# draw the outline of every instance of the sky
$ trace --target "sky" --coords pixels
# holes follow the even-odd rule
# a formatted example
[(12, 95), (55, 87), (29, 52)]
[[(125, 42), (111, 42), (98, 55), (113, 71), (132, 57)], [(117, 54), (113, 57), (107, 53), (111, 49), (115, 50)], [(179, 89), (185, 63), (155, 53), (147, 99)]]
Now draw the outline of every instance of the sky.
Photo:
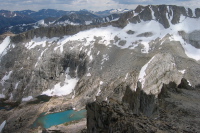
[(26, 9), (37, 11), (41, 9), (54, 9), (70, 11), (76, 11), (81, 9), (85, 9), (95, 11), (101, 11), (109, 9), (116, 9), (120, 8), (125, 9), (134, 9), (138, 5), (155, 5), (162, 4), (173, 5), (177, 5), (189, 7), (200, 7), (200, 0), (0, 0), (0, 10), (9, 10), (13, 11), (28, 10)]

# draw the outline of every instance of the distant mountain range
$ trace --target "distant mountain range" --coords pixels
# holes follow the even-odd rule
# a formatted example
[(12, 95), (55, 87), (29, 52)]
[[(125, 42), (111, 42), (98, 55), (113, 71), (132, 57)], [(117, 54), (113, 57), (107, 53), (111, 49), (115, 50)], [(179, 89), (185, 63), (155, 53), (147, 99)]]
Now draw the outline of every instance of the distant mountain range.
[(67, 24), (74, 25), (80, 25), (97, 24), (115, 20), (123, 13), (129, 11), (128, 9), (114, 9), (102, 11), (95, 12), (93, 11), (84, 10), (76, 11), (66, 11), (50, 9), (43, 9), (36, 12), (36, 11), (27, 10), (19, 11), (14, 11), (0, 10), (0, 34), (2, 34), (6, 32), (12, 32), (16, 34), (30, 30), (36, 28), (45, 26), (69, 25)]

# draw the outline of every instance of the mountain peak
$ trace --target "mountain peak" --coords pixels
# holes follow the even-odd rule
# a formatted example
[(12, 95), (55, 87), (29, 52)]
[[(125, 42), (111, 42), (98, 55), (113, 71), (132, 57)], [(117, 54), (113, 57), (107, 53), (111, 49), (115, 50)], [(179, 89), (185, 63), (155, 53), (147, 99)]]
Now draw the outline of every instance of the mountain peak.
[(136, 14), (137, 15), (130, 20), (130, 21), (134, 23), (139, 23), (137, 22), (153, 20), (160, 22), (165, 28), (169, 28), (170, 26), (170, 24), (176, 24), (181, 22), (182, 17), (197, 18), (199, 18), (200, 16), (200, 11), (198, 8), (194, 10), (180, 6), (172, 5), (150, 5), (146, 6), (138, 6), (134, 11)]

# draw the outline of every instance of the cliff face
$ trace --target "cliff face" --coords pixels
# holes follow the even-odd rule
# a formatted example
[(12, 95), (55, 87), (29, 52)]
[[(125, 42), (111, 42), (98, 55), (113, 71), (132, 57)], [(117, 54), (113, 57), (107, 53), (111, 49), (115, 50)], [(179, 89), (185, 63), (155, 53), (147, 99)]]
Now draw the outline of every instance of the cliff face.
[(178, 6), (172, 5), (167, 6), (165, 5), (159, 5), (155, 6), (153, 5), (152, 5), (144, 7), (140, 6), (136, 8), (135, 13), (138, 14), (130, 19), (130, 22), (135, 23), (139, 23), (142, 21), (148, 21), (153, 20), (157, 21), (162, 24), (165, 28), (169, 28), (172, 25), (180, 23), (182, 20), (182, 18), (187, 18), (185, 17), (194, 18), (198, 18), (200, 17), (199, 12), (200, 11), (198, 8), (193, 11), (192, 9)]
[(181, 83), (178, 88), (175, 83), (171, 82), (167, 85), (163, 85), (162, 91), (157, 98), (153, 95), (148, 95), (140, 89), (140, 84), (138, 87), (136, 92), (131, 91), (131, 89), (127, 86), (122, 102), (116, 101), (112, 99), (108, 99), (108, 101), (98, 101), (91, 103), (87, 104), (87, 133), (97, 133), (101, 132), (105, 133), (108, 132), (112, 133), (121, 132), (132, 132), (136, 133), (145, 132), (147, 133), (152, 132), (199, 132), (200, 130), (198, 126), (200, 124), (198, 119), (193, 119), (199, 117), (198, 111), (199, 113), (200, 104), (198, 103), (200, 99), (196, 96), (199, 94), (199, 90), (190, 87), (189, 90), (187, 80), (183, 79)]
[[(53, 96), (51, 103), (38, 104), (36, 110), (41, 107), (38, 106), (43, 104), (46, 108), (38, 112), (54, 110), (55, 111), (65, 110), (67, 108), (73, 108), (80, 109), (85, 107), (85, 104), (100, 100), (100, 101), (110, 99), (119, 103), (128, 103), (129, 106), (120, 105), (119, 109), (130, 114), (129, 111), (136, 115), (144, 114), (142, 115), (151, 116), (158, 111), (158, 98), (164, 85), (173, 82), (178, 85), (181, 83), (181, 79), (185, 77), (192, 87), (199, 87), (200, 69), (199, 70), (200, 61), (199, 41), (198, 39), (200, 27), (190, 25), (195, 25), (200, 22), (198, 15), (198, 8), (195, 16), (191, 14), (190, 10), (182, 7), (172, 6), (161, 6), (140, 6), (134, 11), (127, 12), (118, 19), (120, 20), (94, 26), (90, 25), (84, 26), (65, 26), (38, 28), (12, 37), (7, 37), (0, 43), (0, 97), (3, 103), (13, 102), (22, 103), (16, 110), (22, 113), (20, 109), (21, 106), (25, 108), (24, 103), (37, 101), (37, 97), (41, 95)], [(9, 112), (4, 118), (9, 120), (7, 125), (17, 123), (13, 120), (18, 119), (15, 113)], [(27, 117), (30, 112), (23, 112)], [(133, 103), (131, 97), (135, 97)], [(96, 103), (93, 106), (101, 106)], [(141, 81), (141, 86), (137, 83)], [(14, 132), (14, 128), (9, 130)], [(166, 28), (169, 23), (170, 27)], [(173, 20), (177, 17), (177, 21)], [(29, 126), (30, 122), (25, 126)], [(22, 126), (19, 130), (23, 130)]]

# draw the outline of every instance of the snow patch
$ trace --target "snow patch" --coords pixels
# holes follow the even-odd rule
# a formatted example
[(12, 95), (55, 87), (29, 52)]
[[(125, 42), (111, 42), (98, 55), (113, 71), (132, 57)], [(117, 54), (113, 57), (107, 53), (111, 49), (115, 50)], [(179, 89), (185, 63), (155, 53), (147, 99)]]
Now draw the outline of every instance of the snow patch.
[(0, 126), (0, 133), (1, 133), (6, 124), (6, 119), (5, 122), (4, 120)]
[(44, 22), (44, 18), (43, 20), (39, 20), (37, 23), (38, 25), (45, 26), (49, 26)]
[(5, 95), (4, 94), (0, 94), (0, 98), (5, 98)]
[(187, 80), (189, 86), (192, 86), (190, 82), (190, 81)]
[(105, 82), (102, 81), (101, 80), (99, 84), (101, 85)]
[(13, 98), (13, 94), (11, 92), (11, 95), (9, 99), (10, 100), (14, 99)]
[(92, 75), (89, 73), (88, 72), (86, 76), (90, 77)]
[(145, 73), (147, 66), (148, 68), (148, 64), (154, 59), (154, 55), (141, 69), (139, 75), (139, 77), (138, 78), (142, 85), (142, 89), (143, 88), (145, 81), (146, 71)]
[(129, 74), (127, 73), (125, 77), (125, 81), (127, 79)]
[(10, 36), (6, 37), (0, 45), (0, 56), (6, 48), (7, 48), (10, 43), (10, 37), (8, 37)]
[(41, 54), (38, 59), (38, 60), (35, 65), (35, 67), (38, 65), (39, 59), (40, 61), (44, 53), (48, 48), (46, 49), (45, 50), (41, 52)]
[(12, 74), (12, 71), (11, 71), (5, 75), (4, 76), (1, 81), (1, 84), (4, 85), (5, 81), (9, 79), (11, 74)]
[(42, 47), (45, 47), (47, 43), (52, 43), (52, 42), (57, 40), (58, 38), (57, 37), (51, 38), (44, 37), (42, 38), (38, 37), (34, 37), (31, 41), (25, 44), (25, 47), (30, 50), (31, 49), (36, 47), (37, 46), (41, 46), (42, 44)]
[[(58, 42), (58, 46), (53, 50), (57, 50), (57, 48), (60, 48), (60, 51), (63, 52), (63, 47), (67, 42), (72, 41), (80, 41), (83, 46), (85, 46), (94, 45), (95, 41), (94, 40), (95, 37), (101, 37), (101, 40), (99, 40), (99, 44), (102, 44), (106, 46), (115, 45), (123, 49), (127, 48), (132, 49), (133, 49), (139, 45), (144, 45), (144, 50), (141, 52), (148, 53), (149, 51), (149, 42), (156, 39), (157, 37), (166, 35), (166, 32), (163, 33), (164, 27), (156, 21), (154, 20), (150, 21), (147, 21), (136, 24), (129, 23), (128, 25), (123, 28), (123, 29), (111, 26), (89, 29), (91, 30), (82, 31), (74, 35), (68, 36), (66, 36)], [(114, 39), (116, 36), (122, 40), (126, 40), (126, 43), (122, 46), (123, 45), (118, 45), (118, 42), (114, 42), (112, 45), (110, 42), (110, 40), (114, 40)], [(146, 32), (150, 32), (148, 31), (152, 31), (154, 32), (152, 36), (148, 37), (139, 37), (136, 35), (141, 34)], [(135, 29), (134, 30), (137, 34), (130, 35), (126, 32), (131, 29)], [(139, 43), (134, 44), (137, 40)]]
[(104, 54), (106, 55), (103, 55), (103, 58), (101, 64), (104, 64), (105, 61), (109, 60), (109, 58), (108, 54)]
[(21, 101), (25, 102), (30, 100), (34, 98), (31, 96), (29, 96), (21, 99), (23, 100)]
[(185, 74), (185, 70), (186, 72), (185, 68), (184, 70), (178, 70), (180, 73)]
[(69, 71), (69, 67), (66, 71), (66, 73), (65, 80), (63, 85), (61, 85), (61, 82), (57, 83), (54, 87), (53, 89), (50, 89), (43, 92), (41, 93), (49, 96), (55, 96), (53, 95), (60, 96), (67, 95), (71, 93), (75, 87), (77, 83), (79, 80), (78, 78), (71, 78), (69, 74), (68, 76)]
[(87, 25), (89, 25), (93, 22), (91, 21), (85, 21), (86, 26)]
[(99, 96), (101, 92), (101, 90), (100, 86), (103, 85), (104, 82), (102, 81), (100, 81), (99, 85), (100, 83), (100, 85), (98, 90), (96, 96)]

